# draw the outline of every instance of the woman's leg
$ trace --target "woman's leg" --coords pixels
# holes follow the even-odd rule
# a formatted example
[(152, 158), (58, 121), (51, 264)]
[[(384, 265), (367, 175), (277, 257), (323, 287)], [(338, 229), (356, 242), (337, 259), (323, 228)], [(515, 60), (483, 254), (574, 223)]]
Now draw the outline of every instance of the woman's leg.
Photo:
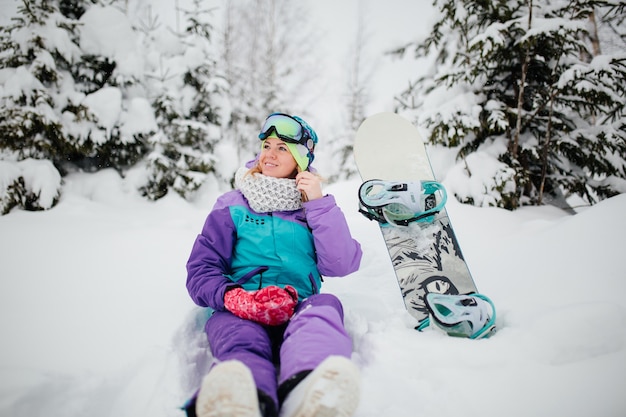
[(352, 416), (358, 405), (360, 393), (360, 380), (358, 368), (350, 359), (352, 351), (352, 342), (343, 325), (343, 310), (340, 302), (336, 297), (329, 294), (318, 294), (307, 299), (299, 306), (298, 310), (287, 326), (281, 350), (281, 365), (279, 395), (281, 406), (280, 417), (300, 417), (317, 415)]
[(239, 318), (228, 312), (215, 312), (208, 320), (205, 328), (212, 354), (217, 361), (238, 360), (248, 367), (251, 371), (258, 390), (270, 398), (276, 407), (278, 403), (277, 394), (276, 368), (273, 361), (272, 344), (265, 328), (257, 323)]
[(288, 324), (284, 334), (284, 339), (280, 351), (280, 358), (281, 368), (279, 380), (280, 384), (297, 375), (313, 370), (329, 356), (342, 356), (350, 359), (352, 351), (352, 342), (344, 327), (343, 320), (343, 308), (338, 298), (330, 294), (315, 294), (302, 302)]

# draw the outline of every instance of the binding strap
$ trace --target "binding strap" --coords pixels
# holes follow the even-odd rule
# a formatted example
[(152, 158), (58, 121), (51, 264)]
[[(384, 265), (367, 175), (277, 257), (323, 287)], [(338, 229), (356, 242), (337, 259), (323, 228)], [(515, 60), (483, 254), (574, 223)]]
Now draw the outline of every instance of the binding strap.
[[(447, 200), (447, 194), (443, 185), (435, 181), (403, 182), (376, 180), (371, 180), (363, 182), (359, 189), (359, 211), (370, 220), (375, 220), (382, 224), (389, 224), (397, 226), (406, 226), (413, 222), (428, 221), (443, 208)], [(437, 203), (436, 193), (440, 195), (439, 203)]]

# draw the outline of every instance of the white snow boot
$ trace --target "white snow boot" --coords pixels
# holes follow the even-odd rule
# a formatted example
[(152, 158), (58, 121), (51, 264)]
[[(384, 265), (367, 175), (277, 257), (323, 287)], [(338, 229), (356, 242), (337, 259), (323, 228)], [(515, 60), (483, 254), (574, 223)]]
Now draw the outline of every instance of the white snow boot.
[(360, 391), (360, 379), (359, 370), (353, 362), (347, 358), (340, 356), (330, 356), (325, 360), (305, 378), (288, 394), (281, 408), (280, 417), (349, 417), (353, 415), (359, 403)]
[(196, 411), (197, 417), (261, 417), (256, 386), (250, 369), (240, 361), (230, 360), (216, 364), (204, 378), (196, 402)]

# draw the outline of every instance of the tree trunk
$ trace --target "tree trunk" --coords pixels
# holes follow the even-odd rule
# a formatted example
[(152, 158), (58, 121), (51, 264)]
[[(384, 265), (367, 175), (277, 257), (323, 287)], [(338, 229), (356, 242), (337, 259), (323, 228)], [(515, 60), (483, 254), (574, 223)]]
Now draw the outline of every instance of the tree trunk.
[(598, 34), (598, 29), (594, 11), (593, 9), (589, 16), (590, 23), (591, 27), (589, 33), (590, 40), (592, 45), (593, 55), (595, 57), (601, 55), (601, 51), (600, 42)]
[[(526, 81), (530, 58), (530, 47), (528, 47), (525, 54), (524, 61), (522, 65), (520, 81), (517, 104), (516, 126), (515, 131), (510, 148), (511, 158), (513, 160), (517, 160), (519, 149), (519, 141), (522, 123), (522, 113), (523, 109), (524, 93)], [(528, 0), (529, 7), (528, 22), (528, 30), (530, 30), (532, 26), (532, 14), (533, 4), (532, 0)]]

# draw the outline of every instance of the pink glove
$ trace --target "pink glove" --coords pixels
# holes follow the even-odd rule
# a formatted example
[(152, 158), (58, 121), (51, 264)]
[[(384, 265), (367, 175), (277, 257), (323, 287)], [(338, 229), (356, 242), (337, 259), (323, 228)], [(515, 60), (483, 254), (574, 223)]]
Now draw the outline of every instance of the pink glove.
[(288, 321), (293, 314), (298, 299), (297, 290), (293, 287), (288, 285), (283, 289), (276, 286), (270, 286), (254, 291), (246, 291), (241, 288), (237, 288), (227, 291), (224, 297), (224, 302), (225, 308), (237, 316), (241, 318), (254, 321), (261, 324), (273, 326), (280, 325)]

